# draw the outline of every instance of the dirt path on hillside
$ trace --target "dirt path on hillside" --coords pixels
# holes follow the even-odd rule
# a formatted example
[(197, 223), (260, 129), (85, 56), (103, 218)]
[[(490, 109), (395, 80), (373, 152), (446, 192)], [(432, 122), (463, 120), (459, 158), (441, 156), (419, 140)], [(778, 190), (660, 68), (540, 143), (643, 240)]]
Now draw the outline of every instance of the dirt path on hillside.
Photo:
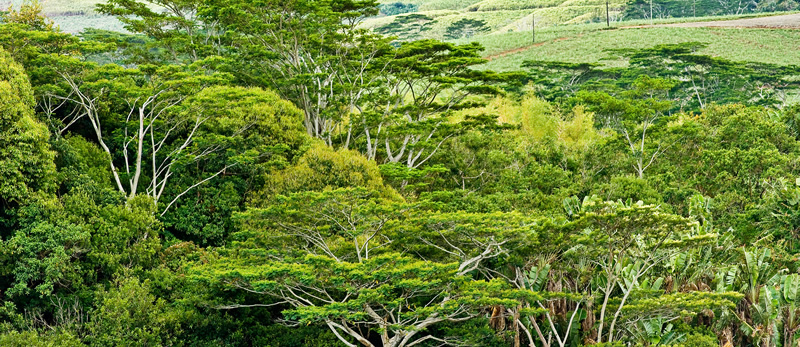
[(624, 28), (668, 27), (684, 27), (688, 28), (697, 27), (743, 28), (759, 28), (782, 29), (791, 29), (795, 28), (800, 29), (800, 14), (791, 14), (787, 15), (783, 15), (764, 17), (732, 20), (714, 21), (680, 23), (664, 24), (623, 27)]
[(570, 39), (567, 37), (560, 37), (562, 38), (557, 38), (553, 40), (540, 42), (530, 45), (509, 50), (500, 52), (483, 58), (490, 61), (494, 59), (500, 58), (509, 55), (518, 53), (523, 52), (531, 48), (541, 46), (547, 43), (561, 41)]

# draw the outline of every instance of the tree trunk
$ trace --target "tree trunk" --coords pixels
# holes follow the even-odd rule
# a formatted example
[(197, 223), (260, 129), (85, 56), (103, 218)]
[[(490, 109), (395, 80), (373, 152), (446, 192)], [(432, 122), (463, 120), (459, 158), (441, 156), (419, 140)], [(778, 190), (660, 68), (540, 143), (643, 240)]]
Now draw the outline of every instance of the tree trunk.
[(598, 343), (602, 342), (603, 338), (602, 337), (605, 313), (610, 295), (611, 288), (615, 285), (614, 281), (609, 279), (608, 284), (604, 293), (604, 300), (601, 308), (599, 320), (599, 326), (597, 332), (597, 341)]
[(520, 330), (519, 325), (520, 327), (521, 321), (519, 320), (520, 316), (520, 313), (519, 313), (522, 307), (521, 305), (520, 306), (519, 304), (514, 312), (513, 317), (515, 324), (514, 347), (520, 347)]

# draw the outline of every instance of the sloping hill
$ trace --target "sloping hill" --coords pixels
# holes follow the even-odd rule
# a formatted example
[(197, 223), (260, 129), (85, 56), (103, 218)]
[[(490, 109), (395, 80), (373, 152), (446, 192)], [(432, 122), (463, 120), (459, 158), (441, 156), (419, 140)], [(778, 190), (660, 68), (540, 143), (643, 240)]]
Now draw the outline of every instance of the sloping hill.
[(746, 18), (730, 20), (693, 22), (665, 24), (659, 26), (674, 27), (722, 27), (745, 28), (781, 29), (795, 28), (796, 29), (800, 28), (800, 13), (752, 18)]
[(418, 11), (450, 10), (460, 10), (477, 3), (482, 2), (479, 0), (381, 0), (380, 2), (384, 4), (400, 2), (407, 4), (412, 4), (418, 6)]
[[(486, 25), (489, 33), (501, 33), (519, 31), (529, 31), (535, 18), (536, 27), (541, 27), (564, 24), (572, 24), (605, 21), (606, 15), (606, 0), (485, 0), (481, 1), (469, 0), (405, 0), (402, 4), (414, 9), (413, 13), (427, 16), (435, 20), (427, 31), (420, 35), (424, 38), (443, 38), (452, 24), (463, 19), (483, 21)], [(407, 15), (405, 13), (394, 15), (367, 19), (364, 25), (369, 28), (378, 28), (392, 22), (396, 17)], [(609, 0), (611, 21), (619, 19), (626, 0)], [(398, 3), (394, 1), (383, 0), (383, 4)]]
[(525, 60), (559, 61), (576, 63), (594, 62), (609, 66), (624, 66), (628, 62), (615, 56), (609, 49), (633, 48), (644, 48), (656, 45), (686, 42), (702, 42), (708, 45), (697, 53), (721, 57), (736, 61), (748, 61), (788, 65), (800, 63), (800, 29), (800, 14), (787, 15), (717, 21), (700, 21), (646, 25), (641, 22), (624, 22), (617, 28), (606, 29), (604, 24), (573, 25), (544, 28), (537, 32), (537, 42), (532, 45), (529, 33), (514, 32), (481, 36), (459, 42), (477, 41), (487, 48), (484, 55), (491, 60), (483, 68), (501, 71), (518, 70)]
[[(385, 15), (367, 19), (364, 24), (367, 28), (379, 28), (393, 22), (396, 18), (412, 14), (426, 16), (434, 21), (427, 25), (425, 30), (414, 37), (442, 39), (447, 37), (453, 24), (460, 21), (482, 21), (486, 29), (476, 33), (476, 36), (487, 34), (502, 34), (510, 32), (530, 31), (535, 18), (536, 27), (541, 28), (569, 24), (605, 23), (607, 13), (606, 0), (381, 0)], [(610, 21), (619, 23), (624, 20), (643, 20), (647, 22), (699, 16), (744, 15), (762, 14), (773, 11), (800, 10), (800, 0), (753, 0), (737, 5), (734, 0), (642, 0), (608, 0), (608, 14)]]
[[(76, 33), (81, 31), (85, 28), (90, 27), (101, 29), (123, 31), (122, 25), (119, 21), (112, 17), (103, 15), (96, 13), (94, 9), (96, 4), (103, 2), (105, 0), (41, 0), (45, 15), (52, 19), (64, 32)], [(23, 4), (24, 0), (0, 0), (0, 9), (6, 9), (12, 6), (17, 7)]]

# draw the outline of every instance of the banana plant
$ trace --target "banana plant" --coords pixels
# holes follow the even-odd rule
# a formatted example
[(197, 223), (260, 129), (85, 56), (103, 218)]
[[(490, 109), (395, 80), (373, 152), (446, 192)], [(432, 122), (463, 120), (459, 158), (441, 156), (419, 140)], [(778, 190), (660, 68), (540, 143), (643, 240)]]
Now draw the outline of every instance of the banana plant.
[(785, 346), (796, 346), (800, 337), (797, 333), (800, 328), (800, 275), (796, 274), (792, 274), (783, 277), (781, 281), (781, 287), (779, 297), (782, 309), (783, 342)]
[(551, 264), (545, 263), (547, 264), (536, 265), (532, 266), (524, 278), (524, 282), (527, 289), (538, 292), (543, 291), (548, 281), (551, 268)]
[(639, 345), (648, 346), (667, 346), (682, 342), (686, 339), (685, 334), (673, 331), (674, 326), (663, 318), (653, 318), (655, 319), (642, 320), (630, 325), (628, 330), (633, 338), (633, 341)]
[(773, 230), (779, 235), (794, 236), (795, 241), (792, 246), (795, 250), (799, 247), (796, 238), (800, 233), (800, 178), (797, 179), (794, 185), (790, 185), (784, 180), (779, 180), (770, 196), (770, 215), (766, 218), (767, 227)]
[[(547, 347), (555, 346), (564, 347), (569, 344), (574, 326), (580, 321), (586, 318), (587, 314), (586, 310), (581, 307), (584, 302), (583, 295), (564, 292), (549, 292), (548, 284), (562, 279), (554, 279), (552, 275), (552, 267), (551, 263), (555, 258), (550, 256), (539, 260), (526, 271), (518, 270), (518, 286), (522, 289), (526, 289), (545, 294), (545, 299), (526, 303), (526, 309), (537, 308), (545, 310), (544, 319), (539, 321), (534, 315), (528, 315), (527, 319), (542, 346)], [(574, 303), (574, 308), (569, 309), (562, 313), (563, 317), (557, 317), (555, 312), (551, 311), (550, 300), (561, 301), (566, 309), (568, 301)], [(522, 321), (518, 320), (516, 323), (527, 335), (530, 347), (535, 347), (533, 333)]]
[[(783, 339), (783, 312), (781, 283), (785, 283), (782, 274), (785, 270), (777, 270), (771, 263), (771, 250), (766, 249), (741, 250), (740, 263), (721, 269), (716, 275), (717, 291), (723, 291), (736, 290), (745, 295), (743, 303), (734, 315), (739, 324), (740, 330), (756, 345), (766, 347), (780, 346)], [(789, 288), (788, 293), (792, 293), (795, 289)], [(795, 284), (790, 282), (790, 287)]]
[(689, 198), (688, 204), (689, 208), (689, 215), (699, 221), (699, 226), (709, 231), (713, 231), (713, 219), (711, 211), (712, 199), (699, 194), (696, 194)]
[(621, 318), (621, 314), (627, 301), (631, 298), (634, 293), (651, 293), (662, 292), (663, 277), (653, 278), (643, 276), (646, 271), (647, 264), (641, 261), (629, 262), (624, 266), (618, 267), (618, 276), (619, 280), (617, 284), (623, 295), (620, 300), (620, 303), (612, 318), (608, 332), (609, 336), (613, 338), (616, 324)]
[(751, 302), (749, 308), (749, 314), (747, 318), (742, 320), (742, 325), (741, 329), (755, 340), (759, 346), (769, 347), (778, 345), (780, 333), (780, 321), (779, 317), (780, 311), (780, 304), (777, 297), (774, 288), (764, 286), (759, 288), (759, 292), (755, 302)]

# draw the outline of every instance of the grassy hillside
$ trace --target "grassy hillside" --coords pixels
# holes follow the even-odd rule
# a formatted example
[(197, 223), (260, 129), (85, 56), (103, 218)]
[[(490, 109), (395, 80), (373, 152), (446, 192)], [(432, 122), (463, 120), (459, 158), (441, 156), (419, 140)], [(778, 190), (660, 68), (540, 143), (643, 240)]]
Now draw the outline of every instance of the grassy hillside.
[[(442, 38), (450, 24), (462, 19), (484, 20), (492, 33), (500, 33), (530, 30), (534, 15), (537, 27), (543, 27), (561, 24), (571, 24), (593, 22), (605, 20), (605, 0), (485, 0), (481, 1), (469, 0), (407, 0), (403, 3), (418, 5), (418, 9), (416, 13), (423, 14), (436, 19), (436, 23), (423, 36), (427, 38)], [(390, 23), (396, 16), (369, 18), (365, 23), (365, 27), (374, 28)], [(612, 20), (618, 18), (621, 13), (621, 9), (627, 0), (610, 0)], [(384, 0), (384, 4), (397, 2)]]
[(537, 30), (537, 42), (531, 45), (531, 34), (527, 32), (514, 32), (481, 36), (459, 42), (477, 41), (486, 47), (484, 55), (491, 60), (484, 68), (502, 71), (517, 70), (524, 60), (546, 60), (572, 62), (598, 62), (610, 66), (621, 66), (626, 63), (604, 50), (608, 49), (629, 48), (643, 48), (661, 44), (698, 41), (709, 45), (699, 52), (738, 61), (749, 61), (780, 64), (798, 64), (800, 60), (800, 30), (787, 29), (737, 28), (698, 28), (664, 27), (624, 28), (625, 26), (641, 24), (641, 22), (625, 22), (619, 28), (607, 30), (604, 24), (573, 25), (548, 27)]
[[(121, 31), (122, 27), (121, 23), (112, 17), (97, 14), (94, 10), (96, 4), (104, 1), (102, 0), (41, 0), (45, 14), (50, 18), (64, 31), (74, 33), (80, 32), (87, 27)], [(7, 8), (10, 6), (18, 7), (24, 0), (0, 0), (0, 8)]]
[[(505, 34), (511, 32), (530, 31), (535, 17), (536, 27), (542, 29), (558, 25), (577, 24), (606, 23), (606, 0), (380, 0), (384, 5), (401, 4), (411, 13), (426, 15), (436, 20), (429, 29), (421, 34), (422, 38), (443, 39), (450, 25), (462, 19), (483, 20), (488, 28), (488, 34)], [(730, 7), (732, 0), (717, 0), (713, 1), (699, 0), (691, 3), (683, 0), (608, 0), (610, 21), (618, 23), (624, 20), (638, 19), (650, 23), (651, 10), (656, 21), (695, 20), (694, 16), (714, 16), (722, 19), (722, 14), (733, 13), (748, 15), (761, 14), (768, 12), (783, 11), (800, 9), (800, 3), (796, 0), (785, 0), (780, 7), (770, 0), (753, 0), (740, 10), (732, 11)], [(396, 17), (405, 15), (405, 13), (396, 14), (389, 16), (370, 18), (365, 21), (365, 27), (377, 28), (392, 22)], [(497, 39), (493, 35), (489, 40)]]
[(453, 10), (460, 10), (466, 8), (466, 7), (480, 2), (480, 0), (381, 0), (380, 3), (389, 3), (400, 2), (412, 4), (419, 6), (419, 11), (427, 11), (448, 9)]
[[(62, 15), (66, 13), (91, 12), (97, 3), (103, 2), (103, 0), (41, 0), (41, 2), (45, 11), (48, 15)], [(7, 6), (9, 5), (18, 6), (24, 2), (23, 0), (0, 0), (0, 4)]]

